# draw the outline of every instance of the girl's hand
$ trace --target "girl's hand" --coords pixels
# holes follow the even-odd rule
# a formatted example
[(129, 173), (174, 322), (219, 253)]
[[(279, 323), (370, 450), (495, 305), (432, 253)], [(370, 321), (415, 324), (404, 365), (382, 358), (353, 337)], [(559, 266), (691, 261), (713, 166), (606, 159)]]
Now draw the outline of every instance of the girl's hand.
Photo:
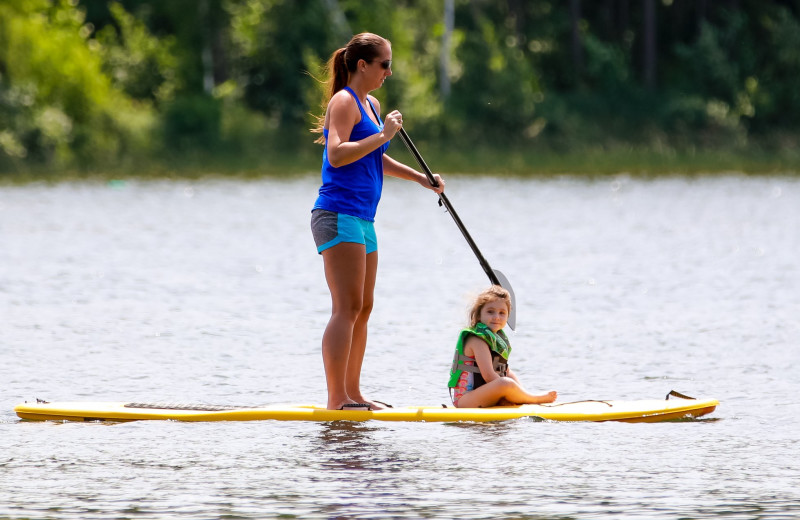
[(384, 121), (383, 134), (388, 139), (392, 139), (402, 126), (403, 122), (402, 115), (398, 110), (394, 110), (387, 115)]

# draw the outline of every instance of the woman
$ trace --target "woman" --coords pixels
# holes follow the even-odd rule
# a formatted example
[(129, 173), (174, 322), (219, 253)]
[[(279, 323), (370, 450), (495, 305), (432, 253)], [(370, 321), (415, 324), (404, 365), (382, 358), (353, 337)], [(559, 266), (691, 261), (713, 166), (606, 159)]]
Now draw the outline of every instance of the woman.
[(378, 259), (376, 238), (373, 224), (385, 174), (415, 182), (438, 193), (444, 189), (444, 181), (436, 174), (438, 187), (432, 187), (424, 174), (394, 160), (385, 154), (390, 141), (402, 126), (402, 114), (396, 110), (389, 113), (383, 122), (380, 117), (381, 105), (369, 92), (381, 87), (385, 79), (391, 75), (392, 49), (389, 41), (375, 34), (364, 33), (354, 36), (346, 46), (334, 52), (328, 63), (328, 101), (326, 111), (314, 131), (324, 135), (317, 141), (324, 145), (321, 188), (312, 212), (311, 226), (318, 252), (322, 255), (325, 275), (332, 299), (332, 313), (321, 342), (328, 394), (327, 409), (382, 409), (384, 404), (365, 398), (360, 389), (360, 374), (367, 341), (367, 325), (372, 307)]

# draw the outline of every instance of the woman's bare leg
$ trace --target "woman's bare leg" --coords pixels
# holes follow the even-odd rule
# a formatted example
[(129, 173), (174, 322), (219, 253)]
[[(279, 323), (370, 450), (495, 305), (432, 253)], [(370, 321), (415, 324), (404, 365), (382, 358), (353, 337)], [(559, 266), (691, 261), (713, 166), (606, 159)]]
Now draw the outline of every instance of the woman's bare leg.
[(377, 268), (378, 264), (378, 253), (376, 251), (366, 255), (366, 268), (362, 308), (356, 320), (354, 327), (346, 378), (346, 389), (348, 396), (358, 402), (370, 404), (372, 409), (381, 409), (383, 406), (365, 398), (361, 392), (360, 385), (360, 376), (367, 342), (368, 330), (368, 321), (373, 307)]
[[(325, 274), (331, 295), (332, 303), (331, 317), (323, 335), (322, 350), (328, 393), (327, 409), (339, 409), (345, 404), (352, 404), (357, 402), (347, 394), (347, 385), (351, 355), (356, 354), (352, 362), (357, 363), (360, 372), (360, 360), (363, 360), (363, 346), (353, 349), (355, 326), (363, 311), (367, 269), (367, 257), (364, 244), (348, 243), (340, 243), (322, 252)], [(374, 287), (374, 274), (370, 285)]]

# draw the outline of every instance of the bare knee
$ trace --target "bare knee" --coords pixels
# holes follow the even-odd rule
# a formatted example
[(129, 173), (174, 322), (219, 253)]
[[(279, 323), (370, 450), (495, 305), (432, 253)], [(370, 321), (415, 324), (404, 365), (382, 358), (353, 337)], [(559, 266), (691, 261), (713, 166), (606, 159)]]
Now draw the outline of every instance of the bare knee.
[(501, 377), (496, 380), (497, 382), (497, 386), (503, 390), (506, 391), (514, 389), (519, 388), (518, 382), (509, 377)]
[(361, 299), (348, 299), (347, 301), (335, 303), (332, 310), (332, 315), (337, 318), (353, 323), (361, 316), (362, 312), (363, 304)]
[(360, 321), (367, 321), (373, 309), (373, 300), (353, 299), (350, 300), (334, 306), (333, 313), (336, 316), (353, 323)]
[(373, 300), (366, 300), (362, 302), (360, 309), (358, 313), (357, 319), (362, 320), (368, 320), (373, 308)]

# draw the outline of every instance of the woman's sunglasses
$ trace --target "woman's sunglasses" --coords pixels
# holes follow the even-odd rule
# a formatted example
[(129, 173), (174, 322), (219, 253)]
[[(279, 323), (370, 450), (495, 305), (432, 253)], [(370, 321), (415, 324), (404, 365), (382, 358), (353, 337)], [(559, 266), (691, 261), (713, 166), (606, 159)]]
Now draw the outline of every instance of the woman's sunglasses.
[(388, 70), (391, 66), (392, 64), (392, 60), (385, 60), (380, 63), (380, 65), (384, 70)]

